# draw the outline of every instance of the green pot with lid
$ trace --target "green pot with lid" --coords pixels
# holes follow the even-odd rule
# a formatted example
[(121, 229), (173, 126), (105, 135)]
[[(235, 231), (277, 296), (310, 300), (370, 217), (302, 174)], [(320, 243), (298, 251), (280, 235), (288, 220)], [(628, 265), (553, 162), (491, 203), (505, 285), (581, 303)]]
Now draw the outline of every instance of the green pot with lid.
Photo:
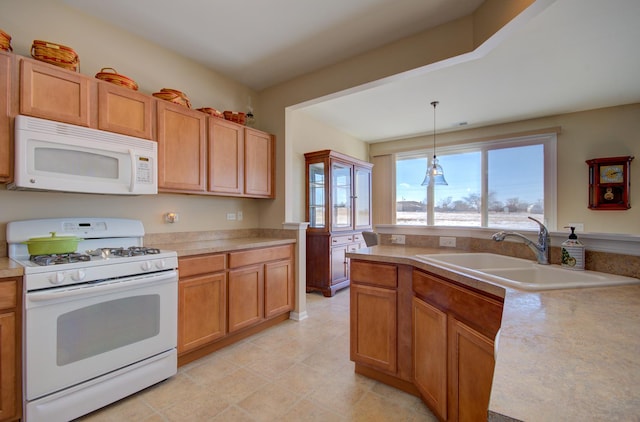
[(30, 255), (45, 255), (71, 253), (76, 252), (78, 244), (83, 239), (75, 236), (57, 236), (55, 232), (50, 232), (51, 236), (47, 237), (39, 237), (31, 238), (27, 241), (22, 243), (28, 245), (28, 251)]

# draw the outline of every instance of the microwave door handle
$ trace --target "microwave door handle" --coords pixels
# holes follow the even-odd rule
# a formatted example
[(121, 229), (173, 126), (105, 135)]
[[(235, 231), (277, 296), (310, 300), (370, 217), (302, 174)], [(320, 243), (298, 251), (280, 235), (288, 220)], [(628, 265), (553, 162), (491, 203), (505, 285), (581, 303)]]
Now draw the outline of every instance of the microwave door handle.
[(135, 187), (135, 183), (137, 176), (137, 170), (135, 156), (135, 151), (132, 149), (128, 149), (129, 152), (131, 164), (131, 177), (129, 191), (133, 193)]

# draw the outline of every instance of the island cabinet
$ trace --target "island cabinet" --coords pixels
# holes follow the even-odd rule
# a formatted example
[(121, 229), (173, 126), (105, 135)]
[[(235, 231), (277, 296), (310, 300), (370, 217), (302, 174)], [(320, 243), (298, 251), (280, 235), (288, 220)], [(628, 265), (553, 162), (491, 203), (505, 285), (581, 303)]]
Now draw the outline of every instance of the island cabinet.
[(226, 334), (227, 297), (226, 292), (226, 254), (210, 254), (199, 256), (180, 258), (179, 265), (180, 278), (179, 283), (179, 301), (178, 354), (184, 353), (221, 338)]
[(22, 283), (20, 278), (2, 278), (0, 282), (0, 421), (14, 421), (20, 418), (22, 411), (21, 401), (22, 397), (21, 384), (21, 302)]
[(371, 172), (372, 164), (331, 150), (305, 153), (306, 169), (306, 220), (310, 222), (307, 234), (307, 268), (306, 283), (307, 291), (319, 290), (326, 296), (333, 296), (337, 290), (347, 287), (350, 283), (349, 272), (349, 262), (345, 255), (347, 251), (352, 251), (365, 245), (361, 234), (362, 230), (371, 230), (372, 225), (371, 212)]
[(295, 306), (294, 252), (293, 245), (288, 244), (212, 254), (208, 254), (179, 258), (178, 349), (178, 363), (182, 365), (199, 358), (286, 319)]
[(449, 280), (418, 270), (413, 271), (413, 288), (415, 295), (412, 304), (412, 333), (414, 382), (425, 402), (441, 420), (464, 421), (486, 420), (494, 368), (494, 341), (501, 323), (503, 303), (501, 299), (457, 284)]
[(156, 100), (157, 116), (158, 168), (158, 189), (167, 192), (181, 192), (204, 193), (206, 189), (206, 151), (207, 147), (206, 126), (207, 115), (199, 111), (193, 110), (181, 105), (162, 100)]
[(11, 180), (12, 176), (13, 151), (12, 134), (12, 128), (10, 116), (11, 115), (12, 87), (12, 77), (13, 55), (0, 51), (0, 182), (6, 182)]
[(351, 271), (350, 304), (350, 359), (355, 362), (355, 372), (378, 380), (415, 395), (419, 394), (413, 383), (413, 374), (411, 354), (411, 307), (412, 293), (411, 286), (412, 266), (400, 265), (352, 259), (350, 263)]
[(153, 139), (153, 98), (139, 92), (43, 62), (26, 58), (20, 58), (19, 106), (20, 114), (82, 126), (147, 139)]

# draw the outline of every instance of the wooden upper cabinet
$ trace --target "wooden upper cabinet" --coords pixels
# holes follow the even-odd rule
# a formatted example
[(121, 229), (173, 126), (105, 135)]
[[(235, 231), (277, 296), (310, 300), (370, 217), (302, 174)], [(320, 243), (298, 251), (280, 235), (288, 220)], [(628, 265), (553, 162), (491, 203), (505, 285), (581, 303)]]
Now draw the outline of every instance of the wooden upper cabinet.
[(12, 127), (10, 118), (11, 110), (11, 93), (12, 89), (11, 78), (12, 56), (0, 51), (0, 182), (8, 182), (12, 177), (13, 150), (12, 143)]
[(152, 139), (152, 124), (153, 108), (154, 102), (150, 96), (107, 82), (98, 82), (98, 129), (146, 139)]
[(206, 121), (207, 115), (201, 112), (189, 109), (184, 106), (161, 100), (157, 100), (157, 130), (158, 152), (158, 187), (167, 191), (177, 191), (202, 192), (206, 191)]
[(274, 148), (275, 140), (274, 136), (267, 133), (252, 129), (245, 128), (244, 168), (245, 196), (268, 198), (275, 198), (275, 193), (273, 180), (275, 167), (274, 162)]
[(244, 128), (234, 123), (223, 120), (219, 118), (209, 117), (209, 191), (225, 195), (227, 194), (240, 195), (243, 193), (244, 172)]
[(91, 90), (95, 88), (96, 81), (81, 74), (69, 71), (49, 64), (27, 59), (21, 59), (20, 66), (20, 114), (58, 121), (87, 127), (91, 127), (91, 115), (90, 111), (91, 95)]

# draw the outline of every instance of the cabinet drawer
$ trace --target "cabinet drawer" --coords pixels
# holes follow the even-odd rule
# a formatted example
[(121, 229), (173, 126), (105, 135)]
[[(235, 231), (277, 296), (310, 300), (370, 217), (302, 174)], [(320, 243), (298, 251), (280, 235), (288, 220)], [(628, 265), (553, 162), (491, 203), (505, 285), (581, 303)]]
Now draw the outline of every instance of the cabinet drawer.
[(397, 286), (397, 266), (388, 264), (376, 263), (360, 261), (352, 259), (350, 265), (350, 277), (352, 283), (361, 283), (375, 285), (383, 287), (396, 288)]
[(284, 259), (288, 259), (292, 257), (292, 245), (284, 245), (286, 246), (269, 247), (229, 253), (229, 268), (235, 268), (272, 261)]
[(341, 245), (351, 243), (353, 242), (353, 236), (351, 235), (346, 235), (344, 236), (332, 236), (331, 239), (331, 246)]
[(225, 254), (216, 254), (212, 255), (206, 255), (191, 257), (179, 258), (179, 274), (181, 278), (199, 274), (205, 274), (217, 272), (225, 270)]
[(15, 308), (17, 303), (17, 288), (16, 281), (12, 280), (0, 282), (0, 309)]
[(362, 243), (364, 243), (364, 238), (361, 233), (356, 233), (358, 234), (353, 235), (353, 242)]
[(440, 309), (451, 313), (492, 340), (500, 327), (502, 315), (503, 303), (495, 298), (484, 295), (441, 279), (433, 275), (413, 270), (413, 290), (421, 298)]

